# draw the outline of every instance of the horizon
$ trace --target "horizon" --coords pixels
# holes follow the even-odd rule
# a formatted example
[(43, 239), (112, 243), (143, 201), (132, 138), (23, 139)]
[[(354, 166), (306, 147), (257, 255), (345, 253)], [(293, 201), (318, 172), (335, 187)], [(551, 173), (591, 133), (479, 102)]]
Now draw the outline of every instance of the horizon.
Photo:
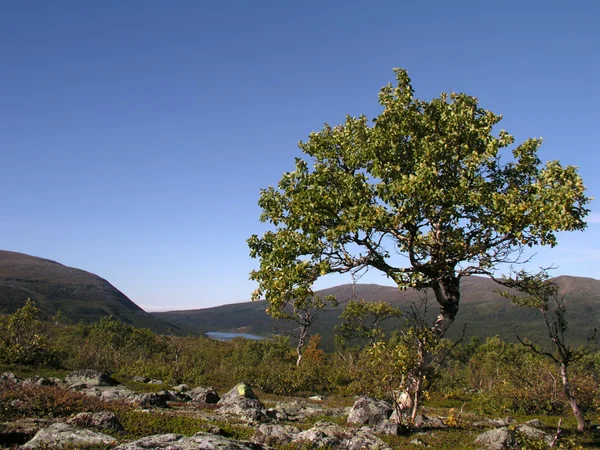
[[(479, 99), (480, 106), (505, 116), (500, 127), (514, 135), (517, 144), (529, 137), (544, 137), (539, 158), (578, 166), (589, 196), (599, 197), (600, 183), (595, 174), (600, 165), (598, 119), (598, 61), (593, 56), (600, 41), (596, 20), (600, 15), (600, 5), (590, 0), (568, 5), (543, 2), (489, 4), (473, 2), (400, 5), (390, 0), (367, 6), (345, 2), (286, 4), (276, 2), (207, 4), (185, 0), (176, 3), (131, 1), (125, 4), (90, 4), (67, 0), (48, 3), (5, 3), (0, 6), (0, 50), (6, 70), (0, 72), (0, 146), (3, 150), (4, 173), (0, 183), (3, 194), (4, 217), (0, 224), (0, 248), (48, 259), (95, 274), (107, 280), (146, 311), (199, 309), (246, 301), (257, 286), (247, 276), (258, 263), (250, 258), (246, 240), (253, 234), (261, 234), (269, 227), (259, 222), (258, 191), (278, 182), (300, 154), (296, 144), (325, 123), (342, 123), (346, 115), (374, 117), (381, 111), (376, 98), (381, 87), (394, 80), (393, 67), (407, 68), (417, 97), (428, 101), (443, 92), (464, 92)], [(559, 233), (557, 248), (533, 248), (531, 267), (557, 266), (556, 273), (600, 279), (600, 210), (593, 201), (585, 232)], [(317, 282), (315, 290), (352, 282), (350, 276), (327, 276)], [(359, 282), (387, 285), (385, 277), (371, 270)]]

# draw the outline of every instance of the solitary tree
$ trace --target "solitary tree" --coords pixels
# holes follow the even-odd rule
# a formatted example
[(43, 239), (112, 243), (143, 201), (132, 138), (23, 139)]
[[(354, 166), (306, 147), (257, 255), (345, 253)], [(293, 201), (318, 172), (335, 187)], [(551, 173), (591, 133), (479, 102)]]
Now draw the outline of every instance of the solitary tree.
[(433, 337), (441, 338), (455, 318), (460, 305), (460, 278), (476, 274), (491, 274), (498, 264), (520, 262), (523, 247), (556, 244), (556, 231), (584, 230), (589, 198), (575, 166), (562, 167), (556, 160), (543, 166), (537, 154), (541, 139), (529, 139), (514, 148), (511, 155), (504, 150), (515, 142), (507, 131), (494, 131), (502, 117), (479, 106), (476, 98), (463, 94), (443, 94), (429, 102), (416, 99), (406, 70), (396, 69), (397, 86), (388, 85), (381, 89), (378, 99), (384, 110), (370, 125), (366, 117), (347, 117), (345, 123), (333, 127), (326, 124), (321, 131), (310, 133), (308, 141), (299, 144), (306, 158), (296, 158), (296, 170), (284, 174), (278, 185), (261, 191), (259, 205), (262, 209), (261, 219), (274, 227), (260, 236), (254, 235), (248, 240), (251, 256), (259, 259), (261, 265), (249, 276), (259, 284), (252, 298), (266, 298), (271, 312), (280, 310), (287, 304), (314, 296), (311, 285), (321, 276), (332, 273), (348, 273), (371, 268), (381, 271), (401, 287), (431, 288), (440, 309), (431, 327)]

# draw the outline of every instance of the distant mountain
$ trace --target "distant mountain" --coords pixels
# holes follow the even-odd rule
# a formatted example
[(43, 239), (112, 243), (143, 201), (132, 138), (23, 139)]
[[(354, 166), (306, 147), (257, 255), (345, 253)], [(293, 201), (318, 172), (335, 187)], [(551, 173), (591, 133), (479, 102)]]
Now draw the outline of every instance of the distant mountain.
[(41, 313), (42, 319), (49, 319), (59, 310), (72, 321), (94, 322), (105, 316), (112, 315), (125, 323), (140, 327), (149, 328), (160, 333), (176, 333), (182, 331), (178, 325), (171, 325), (147, 313), (107, 281), (89, 272), (65, 266), (54, 261), (14, 252), (0, 250), (0, 313), (11, 313), (24, 305), (28, 298), (35, 302)]
[[(461, 283), (461, 307), (457, 318), (446, 336), (454, 339), (461, 335), (462, 329), (466, 326), (465, 336), (484, 337), (498, 335), (505, 340), (514, 341), (516, 335), (546, 342), (547, 337), (538, 311), (517, 307), (497, 293), (498, 285), (487, 277), (465, 277)], [(213, 331), (242, 332), (267, 336), (277, 327), (287, 331), (291, 328), (289, 324), (275, 321), (265, 313), (266, 301), (258, 301), (226, 305), (204, 309), (151, 313), (158, 318), (200, 332)], [(588, 334), (595, 328), (600, 328), (600, 281), (589, 278), (561, 276), (554, 279), (561, 289), (568, 310), (567, 314), (571, 339), (574, 344), (584, 344)], [(401, 292), (394, 287), (371, 284), (358, 284), (354, 286), (348, 284), (321, 290), (318, 295), (334, 295), (341, 305), (323, 311), (311, 332), (322, 334), (324, 342), (330, 349), (333, 341), (333, 328), (337, 324), (345, 303), (352, 298), (362, 298), (368, 301), (382, 300), (408, 310), (412, 302), (418, 304), (423, 295), (411, 289)], [(428, 293), (430, 308), (427, 319), (432, 320), (439, 310), (432, 293)]]

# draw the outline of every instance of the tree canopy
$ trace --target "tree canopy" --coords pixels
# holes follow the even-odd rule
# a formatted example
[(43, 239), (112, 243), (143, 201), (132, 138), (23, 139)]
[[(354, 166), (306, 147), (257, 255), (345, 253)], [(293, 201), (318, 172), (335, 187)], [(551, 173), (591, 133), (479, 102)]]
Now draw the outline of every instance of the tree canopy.
[(272, 311), (280, 310), (290, 303), (313, 296), (312, 285), (321, 276), (332, 273), (350, 273), (370, 269), (380, 270), (401, 287), (432, 288), (441, 311), (431, 329), (440, 338), (455, 318), (459, 306), (461, 277), (477, 274), (490, 275), (499, 263), (521, 263), (522, 249), (536, 245), (557, 245), (556, 232), (584, 229), (589, 199), (576, 168), (551, 161), (543, 165), (538, 155), (541, 140), (532, 138), (514, 147), (514, 137), (504, 130), (495, 131), (503, 117), (480, 107), (476, 98), (462, 93), (442, 94), (429, 102), (415, 98), (410, 78), (404, 69), (395, 69), (397, 85), (389, 84), (381, 89), (378, 100), (384, 111), (370, 122), (365, 116), (347, 117), (344, 123), (336, 126), (325, 125), (321, 131), (310, 133), (308, 141), (298, 143), (306, 157), (296, 159), (296, 170), (284, 174), (277, 186), (261, 190), (259, 205), (262, 209), (261, 220), (274, 226), (261, 236), (254, 235), (248, 240), (251, 256), (259, 259), (261, 265), (249, 276), (259, 284), (252, 298), (266, 298)]

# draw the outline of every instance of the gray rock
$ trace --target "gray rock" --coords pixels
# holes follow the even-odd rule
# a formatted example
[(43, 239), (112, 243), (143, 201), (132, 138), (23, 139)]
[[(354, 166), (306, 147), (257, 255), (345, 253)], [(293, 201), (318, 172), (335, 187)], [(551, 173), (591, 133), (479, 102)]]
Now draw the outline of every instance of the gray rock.
[(542, 422), (537, 419), (532, 419), (530, 420), (525, 422), (525, 424), (535, 428), (545, 428), (545, 426)]
[(409, 442), (409, 444), (413, 445), (420, 446), (428, 447), (428, 443), (427, 445), (425, 442), (418, 438), (416, 438)]
[(528, 439), (532, 439), (542, 441), (547, 445), (552, 444), (553, 440), (553, 436), (552, 436), (545, 432), (527, 424), (523, 424), (516, 428), (517, 432), (523, 436)]
[(149, 378), (145, 376), (141, 376), (137, 375), (138, 376), (134, 376), (132, 380), (135, 382), (142, 383), (147, 383), (151, 381), (150, 378)]
[(292, 441), (294, 443), (305, 443), (318, 448), (329, 447), (353, 450), (374, 449), (389, 450), (389, 446), (379, 438), (367, 427), (356, 430), (352, 428), (344, 428), (329, 422), (318, 421), (311, 429), (298, 433)]
[(0, 423), (0, 446), (10, 446), (24, 443), (32, 439), (39, 430), (48, 426), (50, 421), (46, 419), (40, 419), (28, 418), (10, 422)]
[(198, 433), (190, 437), (173, 434), (157, 435), (145, 437), (136, 441), (118, 446), (114, 450), (141, 450), (148, 449), (183, 450), (263, 450), (265, 447), (255, 443), (232, 440), (224, 437), (206, 433)]
[(290, 425), (276, 425), (262, 424), (257, 427), (254, 436), (252, 440), (260, 444), (273, 445), (280, 444), (285, 444), (291, 441), (296, 435), (300, 433), (299, 429)]
[(190, 390), (189, 386), (186, 384), (180, 384), (171, 388), (173, 389), (171, 390), (178, 392), (186, 392)]
[(28, 442), (21, 448), (42, 448), (67, 446), (80, 447), (99, 445), (114, 445), (118, 444), (117, 440), (113, 437), (109, 435), (89, 430), (79, 429), (71, 426), (65, 423), (56, 423), (46, 428), (42, 429)]
[(150, 380), (146, 382), (149, 384), (156, 384), (154, 385), (164, 384), (163, 380), (153, 379)]
[(278, 420), (297, 421), (303, 421), (308, 417), (312, 417), (320, 415), (328, 415), (332, 416), (339, 415), (345, 415), (343, 410), (326, 410), (320, 405), (302, 402), (296, 400), (291, 402), (280, 402), (276, 404), (275, 408), (269, 409), (268, 415)]
[(197, 387), (186, 393), (191, 397), (191, 402), (211, 404), (216, 404), (219, 402), (220, 398), (217, 392), (211, 387), (205, 388), (201, 387)]
[(347, 424), (368, 425), (375, 425), (389, 418), (394, 411), (393, 407), (388, 403), (382, 400), (377, 400), (371, 397), (364, 396), (356, 400), (351, 410), (347, 420)]
[(100, 430), (115, 431), (119, 432), (124, 430), (121, 424), (115, 414), (108, 411), (98, 412), (94, 413), (88, 412), (82, 412), (67, 420), (67, 424), (82, 428), (94, 428)]
[(487, 450), (502, 450), (511, 448), (517, 444), (515, 433), (507, 427), (503, 427), (489, 430), (477, 436), (475, 443), (482, 446), (481, 448)]
[(52, 386), (56, 385), (56, 382), (50, 379), (45, 378), (36, 376), (30, 378), (28, 378), (22, 381), (23, 385), (29, 385), (48, 386)]
[(116, 386), (118, 387), (103, 389), (101, 392), (100, 396), (102, 400), (107, 401), (130, 400), (134, 399), (139, 395), (130, 389), (123, 386)]
[(375, 433), (386, 435), (401, 435), (401, 427), (399, 424), (386, 419), (380, 422), (373, 426), (373, 429)]
[(168, 408), (167, 401), (169, 401), (169, 396), (162, 393), (145, 393), (140, 395), (133, 399), (132, 403), (136, 404), (138, 407), (145, 408), (153, 407), (160, 408)]
[(105, 373), (90, 369), (84, 369), (72, 372), (65, 378), (65, 382), (71, 385), (78, 384), (84, 384), (88, 386), (114, 386), (120, 384)]
[(238, 403), (242, 399), (254, 400), (258, 400), (258, 398), (248, 384), (242, 382), (233, 387), (230, 391), (223, 395), (219, 402), (221, 405), (225, 404)]
[(4, 381), (5, 382), (19, 383), (23, 380), (21, 378), (17, 377), (14, 373), (10, 372), (5, 372), (1, 374), (0, 375), (0, 382)]

